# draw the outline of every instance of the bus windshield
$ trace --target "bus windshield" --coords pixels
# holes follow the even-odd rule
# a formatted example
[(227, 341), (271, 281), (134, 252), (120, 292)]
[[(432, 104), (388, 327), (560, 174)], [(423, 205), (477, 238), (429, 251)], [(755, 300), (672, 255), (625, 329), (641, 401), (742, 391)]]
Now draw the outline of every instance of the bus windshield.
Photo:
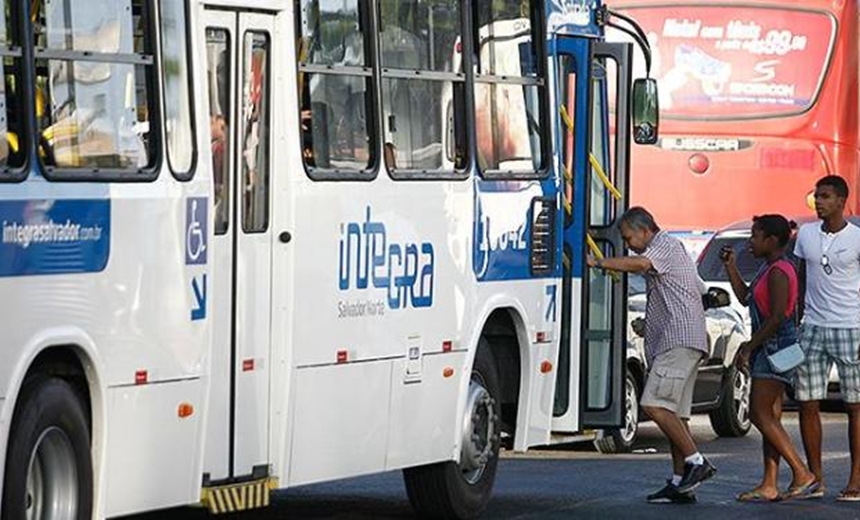
[[(652, 75), (659, 80), (661, 115), (668, 118), (685, 119), (738, 119), (784, 116), (805, 112), (815, 102), (826, 72), (835, 39), (836, 22), (833, 16), (825, 12), (780, 7), (690, 4), (686, 5), (631, 7), (625, 11), (640, 23), (647, 35), (653, 51)], [(615, 39), (628, 39), (616, 32)]]

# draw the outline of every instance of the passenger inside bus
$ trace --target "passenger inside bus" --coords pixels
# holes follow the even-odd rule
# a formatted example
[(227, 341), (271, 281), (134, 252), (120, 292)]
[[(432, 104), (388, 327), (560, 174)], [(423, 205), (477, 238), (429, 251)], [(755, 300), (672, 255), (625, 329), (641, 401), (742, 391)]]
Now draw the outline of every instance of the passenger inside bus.
[(228, 127), (227, 122), (224, 116), (220, 114), (210, 116), (211, 147), (213, 168), (213, 180), (215, 196), (215, 223), (226, 222), (228, 217), (224, 213), (226, 209), (226, 205), (222, 203), (226, 198), (224, 194), (226, 186), (226, 167), (228, 139)]

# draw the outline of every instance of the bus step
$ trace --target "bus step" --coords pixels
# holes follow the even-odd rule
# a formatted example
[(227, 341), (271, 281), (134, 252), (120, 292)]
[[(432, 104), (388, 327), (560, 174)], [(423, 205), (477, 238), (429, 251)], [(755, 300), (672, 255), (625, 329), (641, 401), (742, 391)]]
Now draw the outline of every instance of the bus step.
[(273, 477), (265, 478), (241, 483), (218, 486), (204, 487), (201, 493), (201, 504), (208, 509), (210, 513), (215, 514), (229, 513), (249, 510), (270, 506), (270, 494), (272, 490), (277, 488), (277, 479)]

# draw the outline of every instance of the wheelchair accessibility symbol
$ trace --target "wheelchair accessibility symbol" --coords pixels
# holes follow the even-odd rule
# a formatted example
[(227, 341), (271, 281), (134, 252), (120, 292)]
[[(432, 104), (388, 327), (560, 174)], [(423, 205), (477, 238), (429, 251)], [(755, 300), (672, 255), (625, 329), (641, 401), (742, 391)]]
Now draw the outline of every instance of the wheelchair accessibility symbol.
[(208, 199), (204, 197), (187, 199), (186, 210), (185, 257), (186, 265), (198, 265), (207, 263), (207, 242), (208, 230), (207, 205)]

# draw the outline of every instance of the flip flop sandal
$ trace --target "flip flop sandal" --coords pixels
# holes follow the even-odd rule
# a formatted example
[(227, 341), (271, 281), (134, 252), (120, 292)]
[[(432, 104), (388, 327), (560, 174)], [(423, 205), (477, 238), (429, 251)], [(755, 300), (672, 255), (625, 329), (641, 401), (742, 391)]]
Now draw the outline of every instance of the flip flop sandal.
[(837, 501), (852, 502), (860, 502), (860, 489), (849, 489), (847, 488), (842, 490), (836, 498)]
[(736, 496), (736, 500), (739, 502), (772, 502), (778, 499), (779, 495), (772, 497), (768, 497), (764, 495), (758, 490), (750, 490), (741, 493)]
[(809, 493), (796, 498), (802, 500), (809, 499), (820, 499), (825, 496), (826, 488), (823, 486), (819, 486), (817, 489)]
[[(812, 495), (818, 491), (821, 486), (818, 480), (813, 479), (813, 480), (806, 484), (797, 487), (791, 488), (780, 494), (778, 500), (802, 499), (813, 498)], [(860, 500), (860, 496), (858, 496), (858, 500)]]

